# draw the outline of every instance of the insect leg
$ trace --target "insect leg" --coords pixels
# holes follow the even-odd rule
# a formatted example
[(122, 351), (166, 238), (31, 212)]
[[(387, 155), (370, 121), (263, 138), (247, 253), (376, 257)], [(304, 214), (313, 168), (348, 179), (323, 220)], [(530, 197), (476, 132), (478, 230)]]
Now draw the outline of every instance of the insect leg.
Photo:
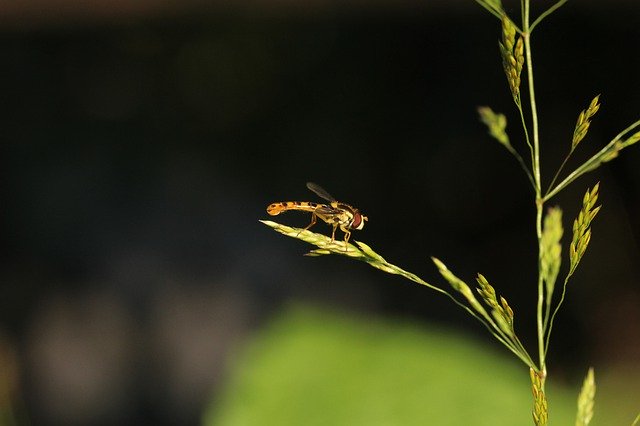
[(312, 218), (310, 224), (306, 226), (303, 230), (307, 230), (313, 226), (316, 222), (317, 221), (317, 217), (315, 213), (312, 213)]
[(337, 224), (333, 224), (332, 237), (331, 242), (334, 242), (335, 240), (335, 233), (338, 226)]
[(342, 225), (341, 224), (340, 228), (344, 233), (344, 239), (345, 243), (348, 243), (351, 233), (349, 229)]
[(348, 249), (348, 242), (350, 238), (351, 234), (351, 232), (345, 227), (341, 226), (341, 230), (345, 233), (344, 239), (345, 243), (345, 251), (349, 250)]

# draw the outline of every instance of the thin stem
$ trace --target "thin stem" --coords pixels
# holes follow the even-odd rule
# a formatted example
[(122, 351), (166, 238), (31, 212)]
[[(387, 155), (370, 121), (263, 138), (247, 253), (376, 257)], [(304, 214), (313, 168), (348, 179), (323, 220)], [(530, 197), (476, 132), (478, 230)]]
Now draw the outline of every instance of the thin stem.
[(538, 243), (538, 284), (537, 319), (538, 352), (539, 360), (539, 370), (546, 376), (544, 345), (543, 315), (544, 305), (544, 284), (541, 272), (541, 258), (543, 250), (542, 243), (542, 222), (544, 202), (542, 198), (541, 189), (540, 151), (537, 110), (534, 85), (532, 56), (530, 39), (531, 33), (530, 22), (530, 0), (523, 0), (523, 6), (522, 10), (523, 20), (523, 35), (526, 65), (531, 116), (533, 151), (533, 172), (535, 184), (536, 200), (536, 231)]
[(633, 130), (637, 127), (640, 126), (640, 120), (637, 120), (626, 128), (616, 135), (612, 141), (613, 142), (615, 142), (621, 139), (626, 134)]
[(536, 205), (536, 229), (539, 246), (539, 252), (538, 265), (539, 269), (538, 280), (538, 295), (536, 316), (537, 321), (538, 346), (540, 371), (546, 372), (545, 362), (544, 341), (543, 308), (544, 310), (544, 282), (541, 269), (541, 258), (543, 250), (542, 245), (542, 226), (543, 204), (542, 199), (538, 198)]
[(544, 353), (546, 354), (548, 350), (549, 343), (554, 320), (565, 298), (567, 286), (568, 281), (572, 274), (568, 274), (564, 281), (562, 294), (560, 299), (558, 303), (553, 312), (549, 321), (549, 327), (547, 331), (546, 336), (544, 347)]
[(535, 183), (532, 175), (520, 154), (510, 145), (506, 147), (512, 155), (516, 158), (524, 172), (525, 172), (531, 184), (535, 191)]
[(582, 175), (593, 169), (592, 168), (593, 164), (600, 161), (600, 156), (610, 149), (610, 145), (614, 143), (613, 141), (603, 148), (600, 152), (593, 156), (570, 174), (560, 183), (552, 190), (547, 193), (544, 197), (545, 202), (549, 200), (572, 182)]
[(494, 8), (491, 4), (485, 1), (481, 0), (475, 0), (478, 4), (492, 14), (499, 19), (501, 19), (501, 15), (499, 11)]
[[(545, 308), (543, 326), (543, 333), (547, 333), (547, 328), (549, 324), (549, 320), (551, 311), (551, 304), (552, 300), (553, 292), (547, 292), (546, 297), (545, 304)], [(545, 355), (546, 353), (546, 348), (545, 350)]]
[(535, 362), (533, 361), (528, 353), (517, 336), (514, 335), (514, 342), (519, 349), (520, 353), (522, 353), (526, 358), (526, 364), (531, 368), (535, 368)]
[[(525, 136), (525, 140), (529, 148), (530, 154), (530, 159), (532, 168), (535, 167), (534, 155), (534, 151), (529, 134), (528, 129), (522, 108), (520, 104), (517, 104), (517, 109), (518, 109)], [(532, 176), (532, 183), (535, 191), (536, 186), (535, 182)]]
[(540, 15), (533, 23), (530, 27), (530, 32), (534, 30), (534, 28), (548, 16), (567, 2), (569, 0), (560, 0), (560, 1), (552, 6)]
[(561, 172), (571, 156), (575, 149), (571, 149), (571, 150), (568, 154), (564, 159), (562, 163), (556, 172), (552, 180), (547, 189), (546, 193), (548, 193), (555, 183)]
[[(527, 69), (527, 74), (531, 112), (533, 147), (533, 169), (536, 186), (536, 192), (540, 194), (541, 184), (540, 156), (539, 149), (539, 139), (538, 120), (533, 77), (533, 69), (530, 40), (530, 34), (526, 28), (524, 34), (524, 40)], [(525, 29), (527, 23), (525, 21)], [(526, 2), (528, 6), (528, 0)]]

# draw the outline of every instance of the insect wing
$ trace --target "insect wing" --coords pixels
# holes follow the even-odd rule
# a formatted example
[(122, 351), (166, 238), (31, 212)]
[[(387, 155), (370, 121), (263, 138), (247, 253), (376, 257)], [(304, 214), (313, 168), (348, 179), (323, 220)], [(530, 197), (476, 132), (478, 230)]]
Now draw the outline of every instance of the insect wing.
[(320, 205), (316, 208), (315, 212), (316, 214), (324, 216), (334, 216), (342, 213), (344, 211), (343, 210), (331, 207), (332, 206), (324, 205)]
[(327, 205), (319, 205), (314, 212), (316, 216), (320, 218), (324, 221), (329, 224), (333, 224), (340, 223), (342, 220), (344, 212), (342, 209), (337, 208)]
[(328, 192), (318, 185), (312, 182), (308, 182), (307, 184), (307, 188), (312, 191), (320, 197), (326, 200), (331, 202), (335, 202), (337, 200), (332, 196), (328, 193)]

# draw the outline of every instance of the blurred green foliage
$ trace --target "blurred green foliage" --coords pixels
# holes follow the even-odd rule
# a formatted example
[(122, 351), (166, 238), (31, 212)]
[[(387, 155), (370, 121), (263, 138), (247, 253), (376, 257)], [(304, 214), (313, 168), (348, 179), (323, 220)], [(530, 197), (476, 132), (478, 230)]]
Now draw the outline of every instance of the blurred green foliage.
[[(528, 371), (506, 352), (500, 353), (488, 348), (471, 337), (447, 329), (398, 321), (376, 320), (301, 306), (292, 306), (259, 333), (233, 360), (226, 385), (211, 404), (204, 416), (204, 424), (208, 426), (289, 425), (366, 425), (370, 426), (417, 425), (530, 425), (532, 401)], [(576, 390), (562, 389), (548, 382), (551, 423), (561, 425), (574, 424)]]

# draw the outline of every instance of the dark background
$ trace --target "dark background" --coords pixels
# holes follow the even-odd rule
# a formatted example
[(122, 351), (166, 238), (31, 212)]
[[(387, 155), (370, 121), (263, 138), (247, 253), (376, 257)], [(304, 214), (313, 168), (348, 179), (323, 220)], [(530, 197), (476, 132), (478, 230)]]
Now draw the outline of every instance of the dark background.
[[(516, 311), (518, 328), (533, 353), (536, 271), (533, 193), (517, 164), (477, 120), (476, 106), (487, 105), (508, 115), (510, 138), (526, 159), (527, 153), (498, 56), (499, 22), (472, 2), (327, 2), (219, 5), (194, 2), (157, 8), (151, 3), (83, 6), (61, 1), (3, 8), (0, 23), (1, 78), (0, 159), (1, 186), (0, 339), (5, 386), (19, 418), (29, 416), (34, 424), (197, 423), (206, 402), (220, 390), (228, 356), (293, 298), (350, 311), (444, 323), (488, 339), (487, 333), (445, 298), (401, 279), (339, 257), (303, 258), (309, 246), (280, 236), (258, 222), (271, 201), (318, 199), (304, 187), (307, 180), (318, 182), (339, 199), (360, 208), (370, 218), (364, 230), (353, 234), (392, 261), (435, 284), (444, 285), (428, 258), (434, 254), (471, 285), (476, 272), (482, 272)], [(640, 255), (640, 148), (635, 146), (553, 199), (565, 209), (565, 248), (585, 190), (600, 180), (603, 209), (594, 223), (591, 246), (573, 281), (555, 329), (549, 365), (553, 375), (574, 379), (589, 366), (636, 365), (640, 355)], [(536, 30), (533, 43), (545, 183), (566, 154), (578, 113), (600, 92), (602, 107), (570, 165), (574, 167), (640, 117), (639, 57), (640, 9), (635, 2), (570, 2)], [(309, 215), (289, 213), (278, 220), (296, 226), (306, 225)]]

